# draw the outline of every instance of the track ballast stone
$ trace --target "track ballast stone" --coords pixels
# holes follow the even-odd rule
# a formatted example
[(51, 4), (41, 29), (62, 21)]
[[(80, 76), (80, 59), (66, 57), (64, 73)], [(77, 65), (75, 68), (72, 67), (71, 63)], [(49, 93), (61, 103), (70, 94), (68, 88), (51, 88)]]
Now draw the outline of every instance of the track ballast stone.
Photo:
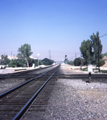
[(1, 94), (7, 91), (8, 90), (13, 88), (19, 85), (24, 82), (25, 82), (25, 79), (23, 78), (6, 78), (8, 79), (0, 80), (0, 94)]
[(51, 94), (51, 96), (48, 102), (47, 108), (46, 108), (44, 116), (44, 120), (46, 119), (47, 120), (107, 120), (107, 83), (87, 83), (83, 81), (80, 79), (74, 80), (76, 79), (58, 79)]

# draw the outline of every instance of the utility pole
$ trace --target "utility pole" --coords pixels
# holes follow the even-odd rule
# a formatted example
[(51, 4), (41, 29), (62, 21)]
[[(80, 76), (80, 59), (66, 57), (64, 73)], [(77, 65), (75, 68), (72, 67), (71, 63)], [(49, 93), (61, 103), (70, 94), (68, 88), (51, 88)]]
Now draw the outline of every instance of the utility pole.
[(11, 52), (11, 61), (12, 59), (12, 50)]
[(76, 51), (75, 53), (75, 60), (76, 58)]
[(51, 59), (51, 51), (49, 49), (49, 59)]
[(67, 55), (65, 55), (65, 61), (64, 59), (66, 65), (67, 63)]
[(82, 54), (80, 52), (81, 56), (81, 68), (80, 68), (82, 71)]
[(38, 58), (38, 67), (39, 65), (39, 56), (40, 54), (39, 53), (37, 54)]
[(98, 67), (100, 73), (100, 69), (99, 60), (99, 35), (98, 38)]

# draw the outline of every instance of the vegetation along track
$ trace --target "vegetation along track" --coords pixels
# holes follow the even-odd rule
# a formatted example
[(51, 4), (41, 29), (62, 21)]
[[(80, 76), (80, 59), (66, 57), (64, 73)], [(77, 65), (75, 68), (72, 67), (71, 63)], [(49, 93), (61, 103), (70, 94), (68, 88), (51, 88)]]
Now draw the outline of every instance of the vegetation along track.
[(47, 72), (43, 73), (40, 75), (30, 79), (30, 80), (27, 81), (27, 83), (24, 83), (20, 86), (13, 88), (12, 91), (10, 90), (1, 95), (0, 96), (1, 97), (0, 100), (0, 119), (3, 120), (11, 120), (11, 119), (15, 120), (19, 120), (24, 113), (27, 109), (29, 106), (37, 96), (47, 83), (53, 76), (59, 67), (60, 66), (58, 66), (53, 69)]

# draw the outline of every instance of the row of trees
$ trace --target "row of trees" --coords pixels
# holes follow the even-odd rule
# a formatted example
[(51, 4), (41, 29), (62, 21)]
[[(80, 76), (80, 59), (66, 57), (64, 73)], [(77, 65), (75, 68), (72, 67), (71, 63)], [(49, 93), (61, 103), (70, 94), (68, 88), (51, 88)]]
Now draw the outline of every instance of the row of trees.
[[(36, 59), (31, 59), (30, 57), (33, 53), (31, 50), (31, 46), (29, 44), (25, 44), (21, 46), (18, 50), (18, 54), (17, 55), (18, 59), (15, 59), (9, 60), (7, 55), (1, 55), (1, 57), (0, 64), (3, 65), (7, 65), (7, 63), (9, 67), (26, 67), (26, 63), (27, 65), (27, 67), (31, 67), (33, 63), (34, 64), (37, 66), (38, 64), (38, 60), (37, 59), (35, 60)], [(44, 60), (39, 60), (39, 65), (52, 65), (50, 64), (54, 63), (54, 61), (47, 58), (42, 59)]]
[[(99, 36), (99, 32), (95, 33), (97, 34), (92, 33), (94, 34), (90, 36), (90, 39), (86, 40), (84, 40), (81, 44), (80, 49), (82, 57), (83, 58), (78, 57), (80, 58), (77, 58), (73, 61), (74, 65), (78, 66), (81, 65), (82, 62), (82, 65), (95, 64), (93, 65), (101, 66), (106, 63), (104, 62), (106, 61), (102, 60), (103, 56), (102, 51), (103, 45), (102, 47), (101, 41)], [(72, 64), (72, 61), (71, 62)]]
[[(67, 64), (78, 66), (82, 65), (81, 64), (81, 58), (79, 57), (80, 58), (75, 58), (74, 61), (68, 61)], [(82, 59), (83, 66), (85, 64), (84, 61), (84, 59)]]
[(10, 63), (10, 60), (9, 60), (7, 55), (1, 55), (0, 64), (1, 65), (6, 65)]
[[(11, 61), (10, 59), (9, 67), (26, 67), (27, 65), (27, 64), (26, 60), (22, 59), (24, 60), (20, 59), (12, 59)], [(50, 65), (54, 63), (54, 61), (47, 58), (42, 59), (44, 60), (39, 60), (39, 65)], [(36, 59), (37, 60), (29, 58), (28, 60), (29, 66), (30, 68), (34, 63), (36, 67), (37, 65), (38, 67), (38, 60)]]
[[(85, 59), (81, 59), (80, 57), (78, 58), (77, 58), (73, 61), (68, 62), (68, 64), (78, 66), (80, 66), (82, 64), (83, 65), (87, 65), (86, 62), (86, 60)], [(99, 61), (99, 65), (98, 65), (98, 61), (96, 64), (94, 63), (95, 64), (93, 65), (101, 66), (105, 64), (105, 61), (101, 59)], [(103, 57), (103, 54), (102, 55)], [(72, 63), (73, 64), (71, 64), (71, 63)]]

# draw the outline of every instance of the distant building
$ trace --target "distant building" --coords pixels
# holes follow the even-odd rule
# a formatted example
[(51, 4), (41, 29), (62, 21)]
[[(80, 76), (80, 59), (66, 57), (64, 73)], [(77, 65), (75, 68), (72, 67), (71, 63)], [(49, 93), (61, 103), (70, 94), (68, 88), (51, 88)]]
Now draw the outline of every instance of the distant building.
[(33, 57), (35, 56), (30, 56), (30, 58), (35, 59), (39, 59), (35, 57)]
[(18, 59), (15, 55), (13, 56), (8, 56), (8, 59), (12, 60), (13, 59)]

